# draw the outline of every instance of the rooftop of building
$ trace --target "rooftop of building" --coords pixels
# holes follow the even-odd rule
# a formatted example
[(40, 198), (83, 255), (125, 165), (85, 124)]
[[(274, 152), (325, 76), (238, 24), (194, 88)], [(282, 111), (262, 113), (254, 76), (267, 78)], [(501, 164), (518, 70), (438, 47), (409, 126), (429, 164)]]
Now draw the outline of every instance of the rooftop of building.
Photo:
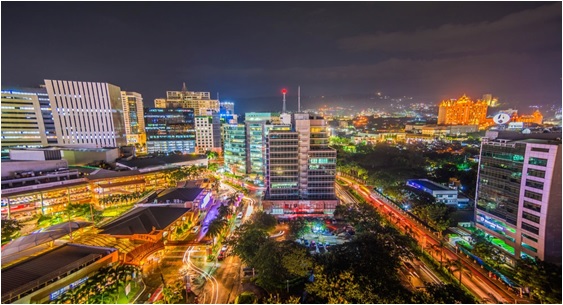
[(159, 206), (154, 204), (153, 206), (137, 207), (101, 227), (102, 234), (119, 235), (148, 234), (154, 230), (163, 230), (183, 215), (191, 210), (188, 208), (176, 207), (165, 205)]
[(198, 160), (203, 160), (207, 158), (205, 155), (189, 154), (183, 155), (171, 154), (164, 156), (155, 156), (138, 158), (134, 158), (130, 160), (122, 159), (116, 160), (116, 164), (117, 163), (130, 168), (134, 168), (141, 169), (151, 167), (168, 165), (176, 163), (180, 163)]
[(75, 268), (79, 265), (90, 261), (94, 261), (114, 251), (116, 249), (73, 244), (66, 244), (46, 253), (31, 258), (14, 265), (1, 270), (2, 283), (1, 284), (2, 294), (4, 295), (18, 288), (23, 287), (38, 280), (46, 282), (57, 277), (59, 273), (62, 274)]
[(504, 140), (511, 142), (525, 142), (529, 143), (550, 144), (561, 144), (562, 131), (535, 133), (523, 133), (519, 131), (512, 131), (504, 130), (502, 131), (487, 131), (486, 136), (489, 140), (495, 141)]
[(433, 191), (439, 191), (452, 190), (444, 186), (434, 182), (427, 179), (411, 179), (407, 181), (413, 184), (417, 184), (425, 188), (429, 189)]
[(70, 151), (91, 152), (105, 152), (117, 149), (116, 147), (89, 147), (67, 146), (44, 146), (46, 147), (34, 148), (10, 148), (11, 151), (44, 151), (61, 150)]
[(147, 198), (146, 202), (153, 202), (155, 199), (159, 202), (163, 202), (170, 201), (171, 203), (175, 200), (179, 200), (184, 202), (187, 201), (192, 201), (196, 199), (205, 189), (197, 187), (193, 187), (191, 188), (171, 188), (164, 190), (157, 194), (154, 194)]

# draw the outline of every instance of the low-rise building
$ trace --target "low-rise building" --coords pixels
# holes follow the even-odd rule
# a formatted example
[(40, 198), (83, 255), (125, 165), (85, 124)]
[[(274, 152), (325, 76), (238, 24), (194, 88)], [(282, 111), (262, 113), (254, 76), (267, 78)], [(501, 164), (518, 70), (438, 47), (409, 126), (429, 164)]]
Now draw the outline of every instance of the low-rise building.
[(48, 303), (56, 299), (67, 290), (84, 282), (93, 274), (101, 268), (118, 261), (118, 252), (113, 248), (98, 247), (74, 244), (65, 244), (50, 251), (26, 259), (1, 270), (2, 283), (2, 303), (29, 304)]
[[(458, 206), (458, 191), (454, 190), (434, 182), (427, 179), (412, 179), (407, 181), (407, 186), (420, 190), (429, 194), (433, 196), (436, 200), (436, 202), (440, 202), (452, 206)], [(462, 200), (463, 203), (466, 200)]]

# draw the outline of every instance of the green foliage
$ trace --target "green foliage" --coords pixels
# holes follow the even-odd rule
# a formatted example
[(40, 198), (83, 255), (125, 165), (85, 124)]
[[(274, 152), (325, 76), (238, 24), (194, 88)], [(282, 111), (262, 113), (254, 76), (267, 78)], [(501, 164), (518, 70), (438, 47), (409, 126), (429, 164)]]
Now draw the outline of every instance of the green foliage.
[(235, 232), (233, 239), (229, 243), (233, 248), (233, 252), (239, 256), (246, 264), (251, 264), (254, 260), (258, 252), (259, 248), (258, 246), (266, 243), (269, 239), (267, 232), (263, 229), (259, 227), (252, 225), (252, 223), (248, 224), (244, 223)]
[(415, 291), (412, 297), (411, 303), (418, 304), (475, 304), (476, 300), (465, 292), (459, 286), (451, 284), (427, 284), (425, 289), (421, 291)]
[(177, 281), (173, 283), (174, 284), (164, 286), (162, 290), (163, 300), (166, 304), (175, 304), (179, 303), (184, 300), (185, 291), (185, 287), (182, 281)]
[(313, 266), (312, 260), (306, 248), (292, 241), (278, 242), (274, 240), (269, 240), (260, 246), (251, 264), (255, 267), (257, 275), (256, 280), (257, 284), (269, 291), (279, 290), (283, 290), (287, 285), (292, 286), (302, 281), (306, 278)]
[(261, 300), (262, 305), (263, 304), (300, 304), (300, 298), (296, 296), (290, 296), (286, 299), (281, 299), (279, 294), (273, 295), (274, 294), (269, 294), (269, 296)]
[(115, 304), (118, 297), (117, 292), (123, 293), (126, 283), (132, 280), (132, 274), (135, 273), (139, 276), (139, 270), (136, 266), (128, 265), (114, 265), (100, 268), (93, 276), (90, 276), (86, 282), (79, 286), (67, 291), (57, 299), (50, 303), (63, 304), (67, 303), (76, 304)]
[(1, 243), (3, 244), (10, 241), (18, 236), (19, 236), (22, 226), (17, 220), (13, 219), (3, 219), (0, 221), (1, 223)]
[(296, 218), (291, 220), (290, 220), (288, 224), (289, 228), (289, 233), (292, 237), (296, 239), (301, 237), (302, 236), (306, 233), (308, 228), (307, 223), (304, 218)]
[(264, 230), (268, 231), (272, 229), (277, 225), (277, 221), (275, 217), (275, 216), (269, 214), (263, 211), (258, 211), (253, 214), (251, 220), (252, 218), (253, 225), (254, 225)]
[(527, 259), (517, 261), (515, 280), (523, 287), (528, 287), (530, 292), (530, 296), (541, 303), (561, 304), (562, 300), (562, 271), (562, 267), (539, 260)]
[(255, 294), (251, 292), (242, 292), (235, 300), (235, 304), (256, 304), (257, 300), (257, 298)]

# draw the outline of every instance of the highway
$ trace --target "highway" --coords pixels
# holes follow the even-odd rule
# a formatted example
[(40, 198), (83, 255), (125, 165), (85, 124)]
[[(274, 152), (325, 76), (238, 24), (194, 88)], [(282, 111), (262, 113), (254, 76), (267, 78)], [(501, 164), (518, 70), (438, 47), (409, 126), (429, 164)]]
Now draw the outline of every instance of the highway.
[[(488, 277), (483, 270), (465, 256), (457, 254), (454, 248), (447, 244), (443, 247), (444, 261), (451, 260), (461, 259), (465, 270), (462, 279), (462, 284), (472, 292), (481, 302), (502, 303), (512, 303), (526, 301), (522, 299), (517, 299), (507, 291), (503, 284)], [(367, 188), (357, 182), (341, 176), (337, 178), (346, 183), (358, 192), (368, 202), (372, 202), (382, 215), (395, 219), (394, 223), (401, 223), (400, 229), (406, 230), (407, 227), (411, 229), (414, 237), (423, 249), (433, 245), (439, 244), (439, 238), (436, 236), (423, 225), (406, 215), (403, 210), (398, 210), (394, 205), (387, 203), (384, 199), (378, 198), (372, 198), (366, 190)], [(454, 274), (459, 279), (459, 271), (455, 271)]]

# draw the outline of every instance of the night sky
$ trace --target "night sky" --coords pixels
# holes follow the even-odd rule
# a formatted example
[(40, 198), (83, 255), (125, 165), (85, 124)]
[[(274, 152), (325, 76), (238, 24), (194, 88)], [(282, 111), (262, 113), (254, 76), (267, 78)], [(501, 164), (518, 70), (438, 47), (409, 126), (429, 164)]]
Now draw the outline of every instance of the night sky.
[(153, 106), (153, 98), (164, 97), (167, 90), (180, 90), (184, 81), (190, 90), (220, 93), (221, 100), (235, 100), (237, 112), (281, 109), (281, 88), (289, 88), (288, 109), (295, 109), (297, 85), (301, 85), (304, 108), (337, 101), (347, 104), (369, 98), (379, 91), (388, 96), (413, 96), (415, 101), (438, 103), (441, 99), (458, 97), (464, 93), (475, 98), (489, 92), (514, 106), (561, 103), (562, 31), (562, 2), (396, 3), (359, 2), (353, 3), (317, 2), (252, 3), (192, 2), (146, 3), (24, 3), (2, 2), (2, 86), (36, 86), (46, 79), (57, 79), (110, 82), (126, 90), (142, 93), (146, 105)]

